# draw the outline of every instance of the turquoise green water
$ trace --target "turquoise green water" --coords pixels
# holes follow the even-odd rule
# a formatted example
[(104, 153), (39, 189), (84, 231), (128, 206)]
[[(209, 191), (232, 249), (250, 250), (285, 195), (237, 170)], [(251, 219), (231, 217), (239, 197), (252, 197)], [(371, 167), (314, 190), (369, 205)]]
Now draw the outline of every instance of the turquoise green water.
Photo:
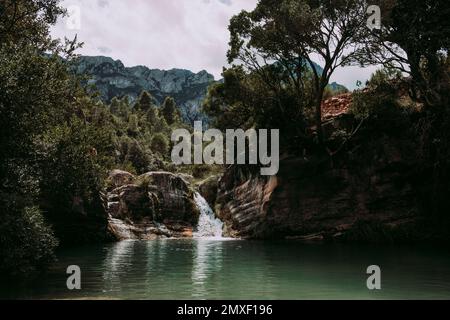
[[(328, 245), (310, 245), (293, 242), (220, 241), (206, 240), (161, 240), (144, 242), (132, 241), (78, 248), (64, 251), (59, 254), (59, 261), (53, 266), (48, 274), (31, 283), (3, 285), (0, 294), (3, 298), (52, 299), (450, 299), (450, 257), (448, 249), (441, 248), (409, 246), (405, 247), (382, 246)], [(82, 290), (70, 292), (66, 286), (66, 269), (68, 265), (80, 265)], [(378, 291), (369, 291), (366, 286), (368, 265), (380, 265), (382, 289)]]

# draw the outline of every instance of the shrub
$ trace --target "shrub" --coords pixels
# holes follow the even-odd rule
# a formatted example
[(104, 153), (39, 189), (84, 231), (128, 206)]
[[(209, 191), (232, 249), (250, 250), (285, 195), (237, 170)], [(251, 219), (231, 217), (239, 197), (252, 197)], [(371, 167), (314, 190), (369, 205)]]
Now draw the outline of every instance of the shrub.
[(38, 207), (25, 207), (21, 211), (11, 207), (7, 209), (8, 213), (3, 216), (0, 222), (0, 255), (1, 259), (0, 266), (1, 271), (9, 274), (13, 274), (17, 275), (37, 271), (44, 268), (54, 260), (53, 250), (57, 247), (58, 242), (54, 235), (52, 230), (46, 223)]
[(209, 173), (211, 168), (210, 167), (209, 165), (195, 165), (192, 170), (192, 174), (194, 178), (198, 179), (202, 179), (203, 178)]
[(169, 142), (166, 136), (161, 133), (156, 133), (153, 137), (151, 141), (151, 150), (165, 157), (168, 154), (169, 150)]

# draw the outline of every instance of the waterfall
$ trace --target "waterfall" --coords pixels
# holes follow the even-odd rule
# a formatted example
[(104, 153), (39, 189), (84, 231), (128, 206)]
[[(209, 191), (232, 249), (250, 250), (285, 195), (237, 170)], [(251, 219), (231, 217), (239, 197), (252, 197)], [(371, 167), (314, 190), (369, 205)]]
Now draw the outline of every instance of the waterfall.
[(200, 215), (198, 225), (194, 234), (194, 238), (222, 238), (222, 234), (223, 222), (216, 218), (214, 213), (207, 202), (199, 193), (195, 193), (194, 198), (196, 204), (200, 211)]

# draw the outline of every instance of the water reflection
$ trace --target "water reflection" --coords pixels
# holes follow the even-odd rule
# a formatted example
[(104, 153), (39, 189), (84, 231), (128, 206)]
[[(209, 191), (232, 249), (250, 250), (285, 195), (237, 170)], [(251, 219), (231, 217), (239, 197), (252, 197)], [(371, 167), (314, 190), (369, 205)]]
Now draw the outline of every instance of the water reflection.
[(122, 291), (121, 278), (121, 274), (127, 271), (125, 270), (132, 265), (132, 260), (135, 250), (134, 250), (137, 243), (136, 241), (122, 241), (115, 244), (108, 248), (107, 253), (102, 265), (103, 273), (103, 282), (104, 292)]
[(214, 287), (216, 285), (214, 279), (218, 276), (222, 269), (223, 253), (223, 247), (224, 241), (206, 240), (199, 239), (195, 243), (193, 252), (192, 277), (192, 294), (193, 298), (201, 298), (207, 296), (207, 284)]
[[(450, 299), (450, 257), (448, 249), (428, 247), (404, 247), (329, 245), (304, 245), (293, 242), (265, 242), (194, 239), (188, 240), (129, 241), (119, 243), (77, 248), (64, 251), (59, 254), (59, 262), (52, 267), (48, 275), (20, 286), (15, 283), (10, 286), (0, 285), (0, 297), (36, 299), (78, 299), (234, 299), (430, 299)], [(368, 291), (365, 285), (367, 277), (365, 270), (370, 264), (379, 264), (382, 270), (382, 290), (378, 292)], [(66, 286), (66, 267), (74, 264), (80, 266), (82, 271), (82, 291), (69, 291)]]

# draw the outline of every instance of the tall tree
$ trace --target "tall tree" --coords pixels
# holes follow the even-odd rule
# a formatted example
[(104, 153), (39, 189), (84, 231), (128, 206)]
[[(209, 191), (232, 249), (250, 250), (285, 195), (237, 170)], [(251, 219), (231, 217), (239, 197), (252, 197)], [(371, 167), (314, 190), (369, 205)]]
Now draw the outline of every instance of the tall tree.
[[(58, 6), (58, 0), (6, 0), (0, 2), (0, 147), (2, 151), (0, 155), (0, 211), (2, 215), (0, 226), (0, 269), (9, 273), (27, 272), (49, 262), (57, 242), (47, 222), (57, 216), (64, 220), (76, 217), (77, 212), (71, 209), (75, 201), (85, 204), (86, 209), (98, 199), (102, 175), (106, 173), (105, 159), (111, 150), (110, 133), (104, 126), (104, 117), (98, 116), (103, 112), (80, 85), (80, 79), (69, 72), (69, 66), (76, 44), (75, 40), (69, 43), (68, 47), (50, 38), (49, 27), (64, 10)], [(56, 235), (60, 239), (56, 224), (52, 224)], [(87, 217), (92, 217), (93, 211), (85, 210)]]
[(446, 61), (450, 44), (450, 7), (447, 0), (380, 0), (375, 2), (382, 8), (382, 21), (381, 30), (375, 30), (368, 34), (358, 52), (353, 58), (362, 65), (381, 64), (388, 68), (393, 68), (411, 76), (412, 80), (412, 92), (413, 98), (420, 100), (429, 105), (434, 105), (442, 102), (440, 92), (448, 90), (440, 87), (448, 81), (448, 71), (446, 72), (444, 65)]
[[(339, 66), (347, 65), (356, 51), (356, 47), (366, 35), (367, 27), (366, 2), (361, 0), (260, 0), (255, 10), (251, 12), (244, 11), (232, 18), (229, 29), (231, 34), (230, 47), (228, 54), (228, 62), (241, 64), (250, 71), (257, 74), (275, 91), (282, 89), (282, 84), (273, 83), (266, 66), (270, 64), (275, 64), (281, 66), (289, 76), (288, 80), (299, 94), (305, 89), (303, 80), (308, 72), (312, 72), (315, 114), (319, 144), (323, 143), (321, 106), (325, 89), (330, 81), (330, 77)], [(318, 69), (314, 62), (315, 57), (321, 59), (323, 64), (323, 70)], [(286, 113), (280, 104), (279, 112)]]
[(161, 109), (163, 117), (164, 117), (167, 123), (167, 124), (171, 125), (175, 122), (177, 113), (177, 109), (175, 101), (172, 97), (167, 97), (164, 102)]
[(135, 108), (137, 110), (143, 111), (144, 113), (148, 112), (151, 108), (155, 108), (154, 99), (154, 98), (150, 93), (146, 91), (142, 91), (136, 103)]

